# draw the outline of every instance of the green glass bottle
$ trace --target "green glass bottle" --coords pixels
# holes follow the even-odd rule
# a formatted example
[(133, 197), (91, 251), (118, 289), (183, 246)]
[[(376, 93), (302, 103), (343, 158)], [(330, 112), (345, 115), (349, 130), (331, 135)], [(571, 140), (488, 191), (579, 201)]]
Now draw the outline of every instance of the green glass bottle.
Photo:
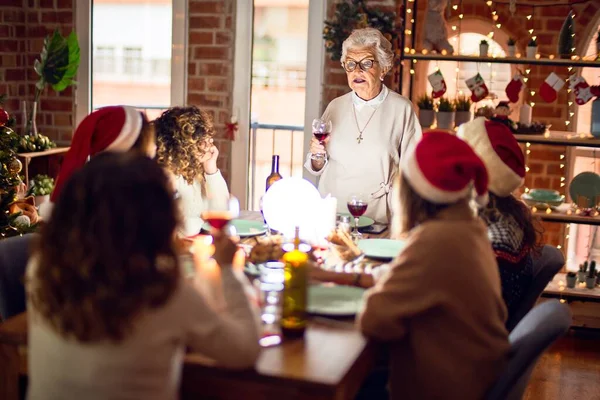
[(281, 323), (281, 331), (283, 336), (289, 338), (297, 338), (303, 336), (307, 325), (307, 305), (308, 265), (308, 254), (299, 250), (300, 241), (299, 236), (299, 228), (296, 228), (294, 243), (294, 248), (284, 254), (282, 260), (285, 264), (284, 269), (284, 282), (283, 299)]

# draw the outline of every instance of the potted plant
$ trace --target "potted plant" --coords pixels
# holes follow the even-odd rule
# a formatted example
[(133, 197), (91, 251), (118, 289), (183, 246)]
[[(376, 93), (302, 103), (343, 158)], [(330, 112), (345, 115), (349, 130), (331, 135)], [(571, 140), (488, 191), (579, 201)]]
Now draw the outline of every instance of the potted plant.
[(438, 129), (443, 129), (450, 130), (454, 127), (455, 109), (454, 105), (451, 101), (444, 97), (441, 97), (438, 106), (438, 111), (436, 115), (437, 125)]
[(537, 53), (538, 47), (537, 42), (536, 40), (532, 38), (528, 44), (526, 51), (527, 58), (535, 58)]
[(424, 128), (429, 128), (433, 125), (435, 115), (434, 114), (434, 106), (432, 97), (425, 94), (418, 99), (417, 104), (419, 111), (419, 121), (420, 125)]
[(481, 40), (479, 46), (480, 57), (486, 57), (488, 56), (489, 44), (487, 40)]
[(580, 282), (585, 282), (587, 273), (586, 275), (588, 264), (588, 262), (586, 261), (582, 264), (580, 264), (578, 274), (577, 274), (579, 283)]
[(42, 203), (50, 201), (49, 200), (50, 195), (54, 188), (54, 179), (46, 175), (40, 174), (33, 178), (30, 182), (28, 194), (35, 197), (35, 205), (39, 207)]
[(55, 92), (61, 92), (74, 83), (80, 61), (80, 49), (78, 43), (77, 35), (73, 32), (66, 38), (62, 36), (58, 30), (55, 30), (53, 34), (46, 36), (42, 50), (40, 54), (40, 58), (35, 60), (34, 65), (34, 69), (39, 78), (35, 85), (35, 91), (34, 100), (28, 111), (25, 106), (26, 120), (26, 128), (24, 133), (33, 136), (37, 136), (37, 129), (35, 123), (37, 105), (41, 94), (49, 84)]
[(472, 102), (469, 97), (464, 95), (460, 95), (462, 96), (458, 96), (454, 102), (455, 110), (455, 124), (457, 127), (464, 123), (471, 121), (471, 110)]
[(596, 265), (595, 261), (591, 261), (588, 273), (586, 280), (586, 287), (589, 289), (594, 289), (596, 284)]
[(516, 43), (515, 39), (511, 38), (509, 38), (507, 42), (508, 52), (508, 56), (511, 57), (515, 57), (516, 51)]
[(566, 284), (568, 288), (575, 288), (575, 286), (577, 282), (577, 275), (575, 272), (569, 271), (566, 276)]

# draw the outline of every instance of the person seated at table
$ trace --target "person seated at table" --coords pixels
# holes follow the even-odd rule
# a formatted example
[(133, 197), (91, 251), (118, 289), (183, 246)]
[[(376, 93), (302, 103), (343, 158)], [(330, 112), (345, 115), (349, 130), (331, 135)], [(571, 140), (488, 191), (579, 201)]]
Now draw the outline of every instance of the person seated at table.
[(502, 295), (508, 309), (509, 319), (517, 310), (531, 285), (534, 276), (533, 257), (539, 255), (541, 251), (539, 229), (534, 223), (529, 208), (511, 194), (523, 184), (526, 170), (524, 156), (515, 138), (509, 129), (501, 122), (488, 121), (484, 118), (477, 118), (471, 122), (461, 125), (457, 135), (471, 145), (487, 167), (489, 178), (490, 201), (486, 207), (481, 209), (479, 214), (488, 227), (488, 236), (492, 244), (498, 265), (502, 284)]
[[(356, 29), (342, 44), (341, 64), (346, 73), (349, 87), (352, 91), (331, 101), (320, 119), (331, 121), (332, 129), (330, 136), (322, 143), (314, 137), (310, 140), (310, 150), (304, 166), (311, 175), (320, 176), (318, 188), (322, 195), (330, 194), (338, 199), (338, 212), (347, 213), (346, 202), (351, 193), (363, 192), (371, 195), (365, 215), (381, 223), (388, 223), (390, 218), (389, 195), (400, 160), (416, 143), (421, 135), (421, 128), (410, 101), (387, 87), (383, 82), (385, 76), (392, 69), (394, 56), (391, 43), (375, 28)], [(313, 154), (327, 154), (315, 160)]]
[(58, 199), (63, 187), (73, 173), (82, 167), (90, 158), (104, 151), (124, 152), (129, 151), (140, 152), (153, 159), (156, 153), (156, 139), (154, 129), (144, 114), (132, 107), (126, 106), (107, 106), (94, 111), (85, 117), (80, 123), (74, 133), (69, 149), (64, 158), (49, 202), (40, 204), (40, 216), (44, 219), (48, 219), (51, 215), (54, 202)]
[(481, 399), (505, 367), (509, 350), (508, 333), (504, 325), (507, 315), (502, 297), (498, 271), (495, 267), (495, 257), (487, 238), (485, 226), (469, 205), (474, 187), (478, 204), (485, 204), (487, 192), (487, 172), (483, 163), (466, 142), (441, 131), (432, 131), (423, 135), (414, 152), (404, 159), (399, 188), (399, 202), (393, 203), (397, 216), (402, 216), (403, 231), (409, 232), (405, 248), (393, 262), (389, 271), (365, 294), (365, 305), (357, 320), (360, 329), (367, 338), (389, 344), (391, 399)]
[(180, 201), (181, 212), (184, 220), (181, 232), (184, 236), (192, 236), (199, 233), (203, 224), (201, 214), (205, 209), (207, 196), (228, 196), (228, 189), (227, 184), (217, 166), (219, 152), (213, 141), (214, 131), (212, 120), (208, 114), (194, 106), (187, 107), (175, 107), (167, 110), (159, 118), (154, 121), (157, 135), (158, 149), (157, 153), (158, 161), (171, 175)]
[(225, 307), (213, 310), (209, 298), (184, 278), (173, 243), (178, 221), (178, 209), (170, 181), (162, 168), (150, 158), (130, 153), (105, 153), (94, 158), (66, 182), (51, 219), (42, 227), (41, 237), (27, 270), (29, 342), (29, 399), (176, 399), (186, 346), (211, 358), (224, 367), (248, 368), (253, 366), (260, 352), (258, 314), (244, 293), (249, 285), (234, 274), (231, 263), (238, 247), (229, 238), (218, 234), (214, 239), (214, 259), (219, 263)]

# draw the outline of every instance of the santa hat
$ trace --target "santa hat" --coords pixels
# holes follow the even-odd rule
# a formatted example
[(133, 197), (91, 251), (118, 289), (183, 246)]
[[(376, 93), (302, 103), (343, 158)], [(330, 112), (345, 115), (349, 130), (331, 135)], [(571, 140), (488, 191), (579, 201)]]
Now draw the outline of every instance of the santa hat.
[(459, 128), (457, 136), (468, 142), (487, 167), (490, 181), (489, 190), (496, 195), (502, 197), (508, 196), (524, 183), (525, 169), (524, 156), (513, 134), (506, 125), (480, 117), (468, 123), (462, 124)]
[(54, 190), (51, 195), (51, 201), (56, 201), (64, 185), (73, 173), (84, 165), (89, 157), (104, 151), (111, 151), (124, 152), (129, 150), (139, 137), (143, 121), (141, 113), (133, 107), (123, 106), (110, 106), (96, 110), (84, 118), (78, 126), (73, 136), (69, 150), (64, 157)]
[(484, 205), (488, 202), (487, 189), (488, 181), (487, 172), (484, 164), (467, 143), (444, 131), (431, 131), (423, 134), (421, 141), (417, 144), (413, 152), (404, 156), (402, 171), (414, 190), (423, 198), (431, 202), (439, 204), (449, 204), (454, 203), (468, 196), (474, 186), (477, 204)]

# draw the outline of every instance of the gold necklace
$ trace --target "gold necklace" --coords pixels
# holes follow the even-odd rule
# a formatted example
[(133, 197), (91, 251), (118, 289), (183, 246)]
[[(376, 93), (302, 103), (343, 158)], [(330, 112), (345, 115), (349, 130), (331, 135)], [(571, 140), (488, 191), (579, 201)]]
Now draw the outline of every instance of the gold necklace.
[(366, 129), (374, 115), (379, 107), (375, 109), (366, 123), (362, 130), (360, 129), (357, 118), (355, 105), (353, 103), (352, 107), (353, 109), (354, 117), (357, 129), (359, 131), (359, 135), (356, 139), (358, 144), (362, 143), (363, 137), (363, 133)]

